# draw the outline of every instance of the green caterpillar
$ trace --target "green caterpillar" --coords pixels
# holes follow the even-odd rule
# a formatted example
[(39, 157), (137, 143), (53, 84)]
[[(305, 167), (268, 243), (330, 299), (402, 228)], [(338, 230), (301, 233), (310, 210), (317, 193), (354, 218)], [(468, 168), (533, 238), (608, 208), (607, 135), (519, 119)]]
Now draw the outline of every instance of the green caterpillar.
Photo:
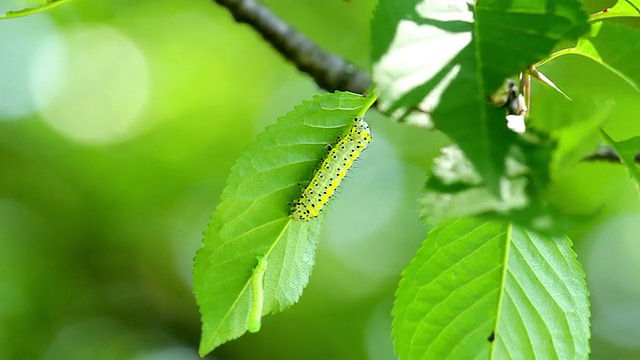
[(372, 140), (371, 134), (368, 123), (364, 119), (356, 117), (353, 125), (348, 133), (344, 138), (340, 139), (336, 145), (331, 147), (330, 152), (314, 175), (309, 184), (302, 193), (301, 198), (294, 202), (292, 215), (294, 219), (298, 219), (304, 221), (309, 221), (317, 216), (333, 194), (348, 170), (360, 154)]
[(260, 330), (261, 326), (261, 321), (264, 302), (263, 285), (264, 275), (266, 271), (268, 263), (267, 258), (261, 255), (256, 257), (258, 261), (258, 263), (252, 271), (252, 275), (251, 279), (252, 285), (252, 296), (253, 300), (249, 319), (248, 332), (256, 332)]

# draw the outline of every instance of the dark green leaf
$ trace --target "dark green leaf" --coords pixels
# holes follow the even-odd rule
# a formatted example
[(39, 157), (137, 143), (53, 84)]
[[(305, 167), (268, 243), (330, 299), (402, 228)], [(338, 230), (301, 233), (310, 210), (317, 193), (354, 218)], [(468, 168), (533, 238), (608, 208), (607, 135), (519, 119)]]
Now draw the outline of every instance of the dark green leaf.
[[(478, 1), (475, 7), (464, 1), (409, 1), (381, 0), (374, 16), (372, 47), (374, 80), (379, 84), (381, 92), (380, 108), (400, 118), (415, 110), (429, 116), (435, 125), (457, 143), (483, 178), (486, 186), (495, 194), (499, 194), (500, 180), (505, 171), (505, 159), (516, 138), (505, 126), (504, 111), (491, 107), (486, 100), (503, 82), (507, 77), (515, 75), (546, 56), (560, 41), (577, 38), (588, 30), (587, 15), (576, 0), (554, 1), (552, 7), (548, 1)], [(385, 32), (393, 35), (376, 36)]]

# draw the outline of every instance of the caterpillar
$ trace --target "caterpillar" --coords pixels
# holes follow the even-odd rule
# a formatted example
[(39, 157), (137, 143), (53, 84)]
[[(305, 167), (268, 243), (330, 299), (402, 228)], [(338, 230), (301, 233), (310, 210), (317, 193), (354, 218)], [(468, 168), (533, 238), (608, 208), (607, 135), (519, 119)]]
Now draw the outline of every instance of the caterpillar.
[(252, 294), (253, 300), (249, 318), (248, 332), (258, 332), (261, 327), (261, 320), (264, 300), (263, 289), (263, 282), (268, 263), (266, 256), (257, 256), (258, 263), (252, 271), (251, 281), (252, 283)]
[(323, 161), (306, 188), (304, 189), (300, 198), (294, 202), (293, 211), (292, 215), (294, 219), (308, 221), (318, 216), (323, 207), (328, 201), (333, 194), (348, 170), (360, 154), (372, 140), (371, 134), (368, 123), (364, 119), (356, 117), (353, 125), (345, 137), (341, 139), (339, 137), (338, 142), (335, 146), (331, 146), (329, 154)]

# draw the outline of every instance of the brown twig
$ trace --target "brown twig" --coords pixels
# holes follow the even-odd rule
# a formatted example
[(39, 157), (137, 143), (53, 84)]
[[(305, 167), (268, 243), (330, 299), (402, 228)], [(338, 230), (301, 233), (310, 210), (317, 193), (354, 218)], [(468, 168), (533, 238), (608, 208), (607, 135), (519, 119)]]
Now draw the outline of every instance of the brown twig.
[(331, 92), (336, 90), (349, 91), (356, 93), (365, 93), (372, 83), (370, 75), (366, 72), (356, 67), (341, 57), (323, 50), (314, 42), (306, 37), (279, 18), (267, 8), (255, 0), (213, 0), (217, 3), (227, 8), (237, 22), (248, 24), (253, 28), (284, 57), (291, 62), (302, 72), (310, 75), (321, 88)]

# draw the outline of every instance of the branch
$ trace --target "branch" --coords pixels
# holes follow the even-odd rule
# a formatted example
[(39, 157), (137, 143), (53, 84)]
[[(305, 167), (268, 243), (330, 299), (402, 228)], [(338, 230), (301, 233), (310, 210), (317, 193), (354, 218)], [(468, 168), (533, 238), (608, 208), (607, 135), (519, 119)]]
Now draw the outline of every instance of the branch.
[[(601, 145), (598, 150), (597, 150), (583, 159), (583, 161), (595, 161), (616, 163), (620, 163), (622, 162), (620, 158), (616, 152), (610, 147), (606, 145)], [(635, 162), (640, 164), (640, 152), (635, 157)]]
[(301, 72), (309, 74), (320, 87), (330, 92), (337, 90), (349, 91), (362, 94), (371, 86), (372, 80), (368, 73), (356, 67), (341, 57), (323, 50), (316, 44), (280, 19), (267, 8), (255, 0), (213, 0), (217, 3), (227, 8), (237, 22), (249, 24), (255, 30), (283, 56), (297, 67)]
[[(363, 70), (356, 67), (343, 58), (322, 49), (314, 42), (297, 31), (275, 15), (266, 7), (255, 0), (213, 0), (218, 4), (228, 9), (237, 22), (248, 24), (279, 52), (286, 59), (292, 63), (302, 72), (311, 76), (318, 86), (329, 92), (340, 90), (363, 94), (371, 87), (372, 80), (369, 74)], [(620, 159), (613, 149), (605, 146), (588, 156), (582, 161), (599, 161), (621, 163)], [(640, 153), (636, 157), (636, 162), (640, 163)]]

